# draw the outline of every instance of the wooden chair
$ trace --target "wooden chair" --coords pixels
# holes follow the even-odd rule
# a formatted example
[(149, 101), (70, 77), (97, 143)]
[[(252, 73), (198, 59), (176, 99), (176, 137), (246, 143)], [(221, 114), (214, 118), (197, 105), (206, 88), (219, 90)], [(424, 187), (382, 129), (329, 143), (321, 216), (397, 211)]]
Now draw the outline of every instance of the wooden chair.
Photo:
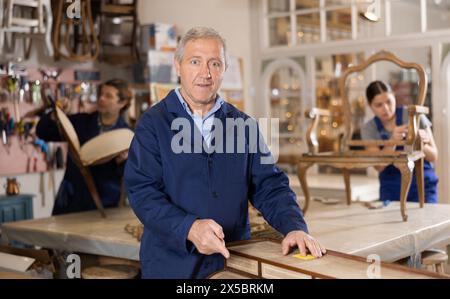
[(100, 47), (99, 41), (97, 37), (97, 33), (95, 29), (90, 0), (80, 0), (80, 19), (74, 17), (70, 17), (67, 15), (68, 5), (71, 5), (71, 2), (66, 3), (66, 1), (58, 1), (58, 6), (55, 8), (56, 12), (55, 22), (52, 41), (54, 50), (54, 58), (57, 62), (61, 57), (71, 61), (80, 62), (95, 61), (99, 55)]
[[(306, 177), (307, 170), (314, 164), (328, 165), (341, 169), (344, 177), (347, 204), (351, 205), (350, 169), (367, 168), (373, 166), (386, 166), (392, 164), (401, 171), (401, 191), (400, 196), (401, 214), (403, 221), (407, 221), (406, 206), (407, 195), (410, 187), (414, 167), (416, 168), (417, 182), (419, 195), (420, 207), (424, 206), (424, 176), (423, 172), (424, 156), (422, 149), (422, 143), (418, 134), (418, 123), (420, 114), (428, 114), (428, 108), (423, 106), (427, 88), (427, 78), (424, 68), (416, 63), (404, 62), (390, 52), (380, 51), (367, 59), (363, 64), (350, 67), (346, 70), (340, 79), (339, 86), (343, 104), (344, 115), (345, 133), (339, 141), (339, 150), (332, 152), (319, 153), (316, 132), (320, 117), (330, 116), (330, 111), (314, 108), (306, 112), (306, 116), (312, 120), (312, 124), (308, 129), (306, 138), (309, 151), (305, 154), (279, 158), (281, 162), (288, 162), (297, 164), (298, 175), (305, 198), (304, 213), (308, 209), (310, 198)], [(408, 106), (409, 116), (408, 134), (405, 141), (379, 140), (352, 140), (353, 130), (351, 116), (351, 109), (346, 88), (346, 82), (350, 75), (364, 70), (374, 63), (380, 61), (389, 61), (403, 68), (416, 70), (419, 78), (417, 104)], [(378, 152), (376, 153), (364, 150), (351, 150), (350, 147), (385, 146), (395, 146), (405, 146), (403, 151)]]
[[(100, 32), (99, 36), (101, 48), (99, 59), (104, 61), (108, 61), (109, 63), (118, 64), (125, 59), (129, 63), (139, 61), (139, 53), (137, 45), (137, 31), (138, 27), (137, 8), (137, 1), (133, 0), (130, 4), (121, 4), (113, 0), (102, 0), (99, 17), (100, 17)], [(121, 47), (129, 47), (129, 55), (120, 55), (107, 52), (108, 47), (114, 48)], [(131, 23), (131, 36), (121, 30), (121, 32), (113, 32), (112, 26), (119, 26), (127, 23)]]
[(128, 150), (134, 135), (132, 131), (128, 129), (119, 129), (110, 131), (99, 135), (93, 138), (81, 146), (76, 132), (72, 124), (66, 115), (59, 107), (55, 107), (56, 115), (61, 133), (68, 143), (69, 147), (69, 153), (77, 166), (79, 168), (98, 210), (102, 217), (106, 217), (103, 205), (89, 168), (91, 166), (108, 162), (123, 152)]
[(156, 104), (166, 97), (170, 91), (179, 87), (179, 85), (175, 84), (156, 83), (154, 82), (150, 84), (150, 93), (152, 106)]
[[(32, 43), (32, 38), (39, 37), (43, 37), (45, 42), (47, 52), (49, 56), (53, 56), (54, 53), (51, 41), (51, 32), (53, 20), (51, 4), (50, 0), (0, 0), (0, 8), (2, 12), (0, 14), (0, 53), (2, 52), (5, 42), (8, 42), (8, 46), (13, 53), (15, 50), (15, 40), (17, 36), (23, 37), (24, 55), (28, 59), (30, 55)], [(7, 33), (12, 35), (10, 42), (6, 38)]]

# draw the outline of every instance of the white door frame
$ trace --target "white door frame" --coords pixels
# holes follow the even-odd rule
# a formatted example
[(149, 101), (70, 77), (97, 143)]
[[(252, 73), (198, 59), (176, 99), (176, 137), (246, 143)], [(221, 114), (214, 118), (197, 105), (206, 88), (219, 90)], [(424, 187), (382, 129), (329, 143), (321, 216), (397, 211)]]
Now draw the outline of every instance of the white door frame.
[(304, 104), (306, 101), (306, 77), (303, 69), (295, 60), (287, 58), (280, 58), (282, 59), (277, 59), (269, 63), (263, 72), (261, 81), (263, 85), (263, 90), (264, 108), (263, 115), (269, 115), (272, 117), (271, 113), (270, 104), (270, 80), (274, 72), (280, 68), (285, 67), (289, 67), (295, 70), (299, 77), (300, 84), (299, 104), (301, 107), (301, 115), (300, 123), (302, 123), (303, 117), (304, 108)]
[(436, 98), (442, 99), (438, 101), (439, 105), (435, 110), (439, 115), (438, 122), (434, 124), (434, 131), (436, 142), (438, 147), (439, 155), (438, 161), (435, 165), (437, 174), (439, 178), (438, 190), (439, 202), (444, 203), (450, 203), (450, 197), (444, 195), (450, 194), (450, 174), (449, 170), (450, 160), (449, 154), (450, 146), (449, 142), (450, 136), (450, 122), (448, 118), (448, 114), (450, 106), (450, 53), (448, 53), (443, 60), (439, 73), (440, 81), (440, 87)]

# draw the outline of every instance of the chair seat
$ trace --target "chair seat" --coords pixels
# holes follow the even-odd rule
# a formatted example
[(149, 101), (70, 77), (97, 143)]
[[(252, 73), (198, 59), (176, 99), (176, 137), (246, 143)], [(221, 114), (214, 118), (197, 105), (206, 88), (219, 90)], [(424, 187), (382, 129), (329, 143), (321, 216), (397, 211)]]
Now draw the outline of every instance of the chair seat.
[(87, 268), (82, 271), (81, 275), (83, 279), (132, 279), (136, 278), (139, 272), (137, 268), (127, 265), (104, 265), (102, 266), (95, 266)]
[(80, 157), (82, 162), (85, 166), (105, 163), (118, 155), (122, 152), (127, 151), (130, 146), (132, 140), (134, 136), (133, 130), (125, 129), (117, 129), (101, 134), (85, 143), (80, 149)]

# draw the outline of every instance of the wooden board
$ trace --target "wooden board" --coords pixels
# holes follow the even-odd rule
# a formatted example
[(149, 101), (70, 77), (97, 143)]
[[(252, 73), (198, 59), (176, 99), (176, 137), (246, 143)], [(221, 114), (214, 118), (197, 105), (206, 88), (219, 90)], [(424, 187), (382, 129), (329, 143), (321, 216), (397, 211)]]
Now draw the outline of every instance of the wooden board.
[(247, 273), (240, 271), (236, 271), (235, 269), (227, 268), (229, 269), (222, 270), (214, 273), (209, 276), (208, 279), (247, 279), (258, 278)]
[(252, 241), (246, 241), (230, 244), (229, 249), (231, 256), (226, 262), (226, 268), (230, 268), (263, 278), (289, 278), (293, 279), (300, 278), (324, 278), (357, 279), (377, 278), (388, 279), (414, 279), (447, 278), (447, 277), (431, 272), (422, 270), (414, 269), (402, 266), (380, 262), (377, 270), (373, 272), (376, 263), (366, 261), (366, 259), (329, 250), (326, 255), (321, 258), (310, 260), (302, 260), (293, 256), (299, 252), (293, 252), (285, 256), (281, 252), (281, 244), (271, 240), (254, 240)]

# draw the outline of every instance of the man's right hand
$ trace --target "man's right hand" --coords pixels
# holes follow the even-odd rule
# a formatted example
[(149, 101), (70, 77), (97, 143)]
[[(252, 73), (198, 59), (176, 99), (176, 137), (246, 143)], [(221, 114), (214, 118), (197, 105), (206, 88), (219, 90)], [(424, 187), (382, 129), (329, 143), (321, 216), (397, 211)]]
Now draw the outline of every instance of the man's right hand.
[(211, 219), (203, 219), (201, 220), (196, 220), (192, 225), (188, 234), (188, 240), (192, 242), (200, 253), (207, 255), (218, 253), (222, 254), (225, 258), (229, 258), (230, 255), (229, 252), (225, 246), (224, 235), (222, 227), (213, 220)]

